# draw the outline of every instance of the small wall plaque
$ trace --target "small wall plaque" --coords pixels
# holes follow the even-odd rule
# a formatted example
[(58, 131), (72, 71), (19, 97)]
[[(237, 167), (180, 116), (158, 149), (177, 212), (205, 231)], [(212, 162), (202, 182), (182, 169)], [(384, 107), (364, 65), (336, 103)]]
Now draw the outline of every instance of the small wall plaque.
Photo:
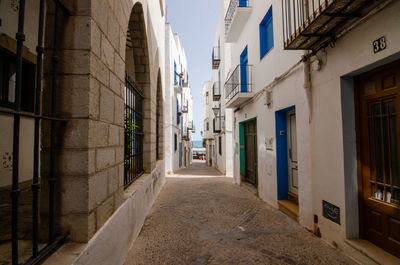
[(384, 36), (383, 36), (378, 39), (374, 41), (373, 42), (373, 49), (374, 53), (377, 53), (385, 49), (386, 49), (386, 40)]
[(323, 200), (322, 202), (323, 214), (324, 217), (340, 225), (340, 208), (330, 203)]

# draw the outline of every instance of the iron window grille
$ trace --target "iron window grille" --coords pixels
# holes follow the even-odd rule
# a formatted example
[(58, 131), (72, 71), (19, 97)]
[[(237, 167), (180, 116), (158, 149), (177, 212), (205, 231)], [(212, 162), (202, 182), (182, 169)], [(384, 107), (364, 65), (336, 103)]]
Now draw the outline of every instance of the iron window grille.
[(126, 73), (125, 100), (125, 132), (124, 139), (125, 137), (124, 154), (124, 184), (125, 188), (128, 186), (144, 173), (143, 164), (143, 140), (144, 136), (143, 129), (143, 116), (142, 111), (143, 101), (143, 97), (137, 84)]
[[(0, 106), (11, 108), (15, 108), (15, 96), (16, 74), (16, 58), (14, 55), (4, 52), (0, 48)], [(23, 60), (22, 67), (22, 77), (21, 100), (21, 111), (32, 112), (34, 111), (34, 106), (35, 74), (35, 65), (27, 61)]]
[(221, 59), (220, 54), (220, 48), (218, 45), (217, 47), (213, 47), (212, 58), (212, 69), (216, 70), (217, 69), (219, 68), (220, 63)]
[(252, 65), (244, 64), (239, 64), (232, 73), (228, 79), (225, 84), (225, 92), (226, 102), (229, 102), (233, 97), (239, 93), (247, 93), (252, 92)]
[(220, 133), (222, 130), (222, 117), (220, 116), (216, 116), (213, 120), (213, 132), (216, 133)]
[[(18, 21), (16, 37), (16, 55), (1, 54), (1, 104), (0, 113), (8, 114), (13, 116), (12, 169), (11, 202), (11, 234), (12, 264), (39, 264), (52, 252), (63, 243), (65, 237), (55, 230), (55, 185), (57, 181), (55, 171), (55, 155), (56, 123), (64, 120), (56, 118), (56, 113), (58, 82), (59, 41), (61, 32), (60, 27), (60, 19), (62, 15), (69, 16), (71, 12), (58, 0), (54, 0), (54, 12), (50, 21), (54, 23), (54, 29), (51, 51), (50, 84), (50, 110), (49, 115), (42, 115), (42, 90), (44, 42), (45, 0), (39, 0), (38, 31), (38, 36), (36, 50), (36, 65), (26, 62), (23, 57), (23, 53), (25, 37), (24, 29), (25, 21), (25, 0), (19, 0)], [(21, 117), (34, 118), (34, 129), (33, 172), (31, 189), (32, 195), (28, 203), (32, 203), (32, 224), (30, 232), (32, 236), (32, 254), (27, 260), (21, 261), (19, 254), (20, 248), (19, 244), (20, 228), (19, 224), (21, 220), (19, 209), (19, 200), (21, 195), (20, 184), (19, 160), (20, 152)], [(40, 211), (40, 215), (46, 215), (39, 218), (39, 192), (42, 183), (39, 172), (40, 148), (40, 133), (42, 121), (50, 121), (49, 174), (47, 180), (48, 201), (47, 212), (44, 214)], [(39, 225), (43, 219), (47, 219), (48, 233), (45, 246), (39, 249)], [(10, 78), (14, 80), (10, 84)]]
[(220, 81), (218, 80), (213, 83), (213, 99), (214, 101), (218, 101), (219, 100), (221, 96)]

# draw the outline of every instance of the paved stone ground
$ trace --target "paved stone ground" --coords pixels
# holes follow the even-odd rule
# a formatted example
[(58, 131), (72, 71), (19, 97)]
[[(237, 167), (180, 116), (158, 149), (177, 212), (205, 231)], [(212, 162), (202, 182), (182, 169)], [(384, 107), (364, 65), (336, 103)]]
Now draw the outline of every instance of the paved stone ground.
[(190, 168), (183, 170), (168, 178), (165, 185), (146, 220), (143, 228), (128, 255), (124, 265), (137, 264), (189, 264), (193, 265), (212, 264), (350, 264), (356, 264), (341, 252), (333, 248), (300, 226), (296, 222), (259, 199), (248, 189), (232, 183), (232, 179), (221, 176), (217, 171), (207, 168), (202, 162), (196, 161)]

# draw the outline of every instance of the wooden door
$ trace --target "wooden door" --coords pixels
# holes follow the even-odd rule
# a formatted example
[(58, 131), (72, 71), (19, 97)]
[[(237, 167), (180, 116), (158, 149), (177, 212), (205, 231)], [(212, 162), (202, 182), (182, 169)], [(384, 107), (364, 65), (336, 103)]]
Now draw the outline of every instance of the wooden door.
[(288, 140), (287, 138), (288, 144), (288, 170), (289, 182), (288, 180), (289, 186), (289, 192), (296, 196), (298, 195), (298, 170), (297, 147), (297, 143), (296, 120), (296, 115), (295, 110), (287, 112), (287, 132)]
[(244, 124), (245, 142), (245, 181), (257, 186), (258, 183), (257, 174), (257, 126), (256, 120), (251, 121)]
[(359, 182), (360, 196), (360, 228), (361, 236), (400, 258), (400, 177), (399, 173), (400, 141), (400, 61), (398, 61), (357, 77), (356, 81), (356, 99), (358, 124), (357, 129)]

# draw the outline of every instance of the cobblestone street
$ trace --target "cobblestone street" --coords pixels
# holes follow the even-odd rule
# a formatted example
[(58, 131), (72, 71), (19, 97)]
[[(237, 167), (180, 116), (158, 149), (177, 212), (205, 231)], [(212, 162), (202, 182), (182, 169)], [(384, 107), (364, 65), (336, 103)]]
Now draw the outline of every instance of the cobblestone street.
[(247, 188), (233, 184), (232, 179), (222, 176), (216, 171), (207, 167), (203, 162), (195, 161), (191, 167), (180, 171), (169, 177), (145, 222), (144, 226), (128, 255), (125, 264), (191, 264), (195, 265), (206, 264), (356, 264), (340, 251), (333, 248), (323, 241), (301, 227), (294, 221), (276, 209), (272, 208), (258, 198)]

